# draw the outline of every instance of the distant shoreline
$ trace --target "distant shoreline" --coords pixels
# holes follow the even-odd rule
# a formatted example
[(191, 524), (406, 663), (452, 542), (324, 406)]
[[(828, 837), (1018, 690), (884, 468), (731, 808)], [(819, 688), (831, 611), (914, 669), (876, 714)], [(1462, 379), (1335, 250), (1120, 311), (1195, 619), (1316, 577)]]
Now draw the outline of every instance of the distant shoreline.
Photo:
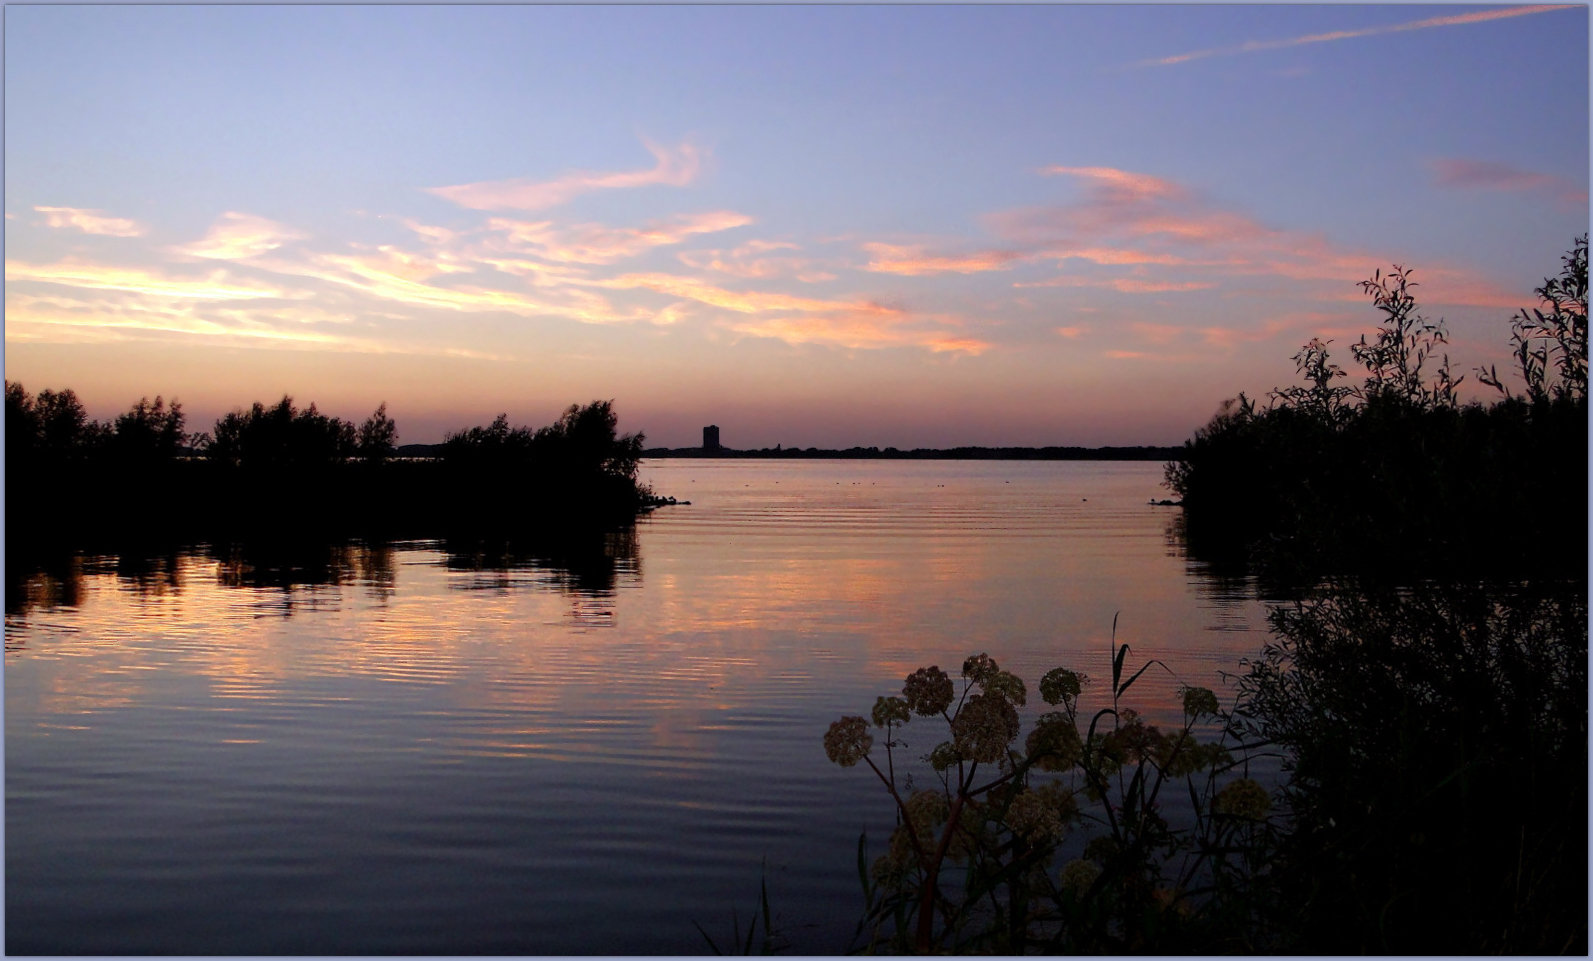
[(1101, 461), (1165, 461), (1182, 459), (1183, 447), (1126, 447), (961, 447), (946, 449), (855, 447), (846, 449), (788, 448), (779, 447), (750, 450), (690, 448), (653, 448), (642, 451), (642, 459), (698, 458), (703, 459), (881, 459), (904, 460), (1078, 460)]
[[(793, 448), (732, 449), (728, 448), (709, 449), (700, 447), (643, 449), (641, 459), (884, 459), (911, 460), (1073, 460), (1096, 461), (1162, 461), (1181, 460), (1185, 454), (1183, 446), (1031, 447), (977, 447), (970, 446), (945, 449), (919, 448), (904, 450), (892, 447), (855, 447), (844, 449)], [(410, 444), (399, 446), (394, 453), (397, 458), (427, 459), (439, 456), (442, 444)]]

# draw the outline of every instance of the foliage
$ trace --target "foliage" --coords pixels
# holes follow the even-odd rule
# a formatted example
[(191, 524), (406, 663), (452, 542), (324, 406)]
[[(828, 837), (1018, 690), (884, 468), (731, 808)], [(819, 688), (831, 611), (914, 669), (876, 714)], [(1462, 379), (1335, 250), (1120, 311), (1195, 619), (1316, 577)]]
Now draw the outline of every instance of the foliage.
[[(859, 840), (858, 870), (868, 908), (858, 931), (868, 937), (867, 949), (968, 952), (1092, 952), (1259, 949), (1256, 924), (1236, 925), (1234, 912), (1252, 912), (1267, 871), (1262, 854), (1271, 831), (1267, 791), (1243, 775), (1245, 760), (1234, 760), (1224, 742), (1214, 693), (1202, 688), (1185, 688), (1183, 722), (1165, 733), (1122, 704), (1122, 697), (1156, 660), (1125, 677), (1126, 644), (1112, 656), (1110, 704), (1086, 714), (1080, 696), (1090, 679), (1061, 667), (1043, 676), (1038, 692), (1052, 710), (1039, 715), (1022, 742), (1019, 712), (1029, 697), (1026, 683), (983, 653), (965, 660), (959, 687), (935, 665), (906, 677), (900, 697), (880, 697), (868, 718), (851, 715), (832, 724), (824, 740), (828, 758), (844, 767), (866, 764), (895, 803), (897, 825), (883, 853), (869, 863), (866, 837)], [(921, 784), (907, 763), (901, 732), (914, 719), (944, 727), (946, 738), (919, 759), (929, 767)], [(1189, 799), (1188, 824), (1174, 826), (1164, 814), (1164, 798), (1175, 790)], [(885, 758), (876, 761), (873, 725)], [(1215, 727), (1218, 739), (1201, 741)]]
[(490, 425), (447, 434), (442, 449), (442, 458), (452, 464), (473, 467), (489, 466), (503, 468), (528, 467), (580, 476), (604, 475), (634, 481), (644, 441), (644, 434), (619, 435), (612, 401), (596, 401), (586, 405), (570, 405), (555, 423), (536, 430), (523, 426), (510, 428), (507, 414), (499, 414)]
[(1291, 819), (1276, 852), (1275, 882), (1285, 904), (1289, 944), (1312, 953), (1585, 953), (1587, 949), (1587, 613), (1585, 577), (1579, 582), (1496, 585), (1462, 584), (1399, 590), (1362, 583), (1336, 584), (1304, 602), (1272, 611), (1274, 639), (1241, 677), (1241, 732), (1285, 750)]
[(320, 468), (342, 463), (355, 454), (358, 435), (353, 424), (342, 419), (321, 414), (313, 403), (306, 409), (296, 409), (290, 396), (285, 395), (278, 403), (268, 408), (256, 401), (249, 410), (234, 410), (216, 422), (206, 453), (211, 463), (256, 470), (274, 470)]
[(143, 397), (126, 412), (115, 419), (111, 437), (111, 447), (122, 458), (144, 461), (172, 459), (179, 455), (187, 438), (183, 430), (185, 419), (180, 402), (173, 400), (169, 408), (159, 394), (152, 405)]
[[(1558, 277), (1548, 278), (1535, 292), (1550, 309), (1547, 314), (1541, 309), (1523, 310), (1512, 318), (1512, 343), (1519, 370), (1526, 387), (1525, 399), (1535, 406), (1547, 404), (1585, 401), (1588, 375), (1587, 322), (1588, 235), (1584, 234), (1576, 240), (1572, 250), (1562, 259), (1562, 272)], [(1507, 398), (1513, 396), (1491, 366), (1486, 372), (1479, 371), (1479, 380), (1499, 390)]]
[[(1294, 358), (1304, 384), (1273, 391), (1263, 405), (1241, 393), (1185, 444), (1182, 458), (1167, 465), (1165, 484), (1181, 497), (1190, 553), (1216, 560), (1247, 559), (1277, 585), (1309, 585), (1324, 574), (1354, 571), (1395, 575), (1488, 576), (1501, 572), (1553, 572), (1585, 565), (1587, 449), (1586, 236), (1579, 237), (1560, 277), (1547, 279), (1538, 292), (1550, 309), (1518, 314), (1512, 328), (1526, 394), (1513, 396), (1490, 368), (1478, 377), (1505, 395), (1491, 406), (1459, 403), (1456, 379), (1439, 349), (1447, 341), (1442, 322), (1424, 319), (1415, 304), (1413, 272), (1398, 266), (1361, 284), (1383, 319), (1375, 334), (1350, 347), (1368, 374), (1354, 386), (1329, 354), (1329, 342), (1312, 339)], [(1522, 511), (1523, 498), (1531, 498), (1536, 508)]]
[(395, 444), (398, 434), (396, 423), (388, 417), (384, 401), (358, 429), (355, 446), (359, 456), (367, 463), (380, 464), (392, 456), (395, 451)]

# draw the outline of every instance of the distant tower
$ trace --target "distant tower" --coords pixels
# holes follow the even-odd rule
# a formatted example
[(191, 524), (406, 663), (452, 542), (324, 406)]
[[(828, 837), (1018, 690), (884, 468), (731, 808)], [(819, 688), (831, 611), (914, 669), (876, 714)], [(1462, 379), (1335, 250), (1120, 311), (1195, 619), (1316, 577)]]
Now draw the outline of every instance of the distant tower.
[(715, 425), (711, 425), (703, 427), (703, 441), (702, 446), (704, 450), (717, 450), (721, 449), (719, 428)]

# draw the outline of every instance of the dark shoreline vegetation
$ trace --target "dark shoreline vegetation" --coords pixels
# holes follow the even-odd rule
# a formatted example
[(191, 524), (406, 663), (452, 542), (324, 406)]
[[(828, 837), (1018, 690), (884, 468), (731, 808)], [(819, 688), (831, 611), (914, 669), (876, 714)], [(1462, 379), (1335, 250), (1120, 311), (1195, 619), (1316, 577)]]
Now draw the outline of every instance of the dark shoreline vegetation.
[[(983, 653), (964, 661), (959, 686), (935, 665), (906, 676), (901, 692), (829, 726), (825, 754), (843, 768), (865, 763), (890, 797), (898, 825), (882, 849), (860, 837), (856, 863), (866, 908), (854, 942), (869, 951), (988, 953), (1586, 954), (1588, 949), (1587, 235), (1538, 291), (1544, 306), (1512, 317), (1510, 339), (1524, 391), (1512, 391), (1491, 366), (1476, 377), (1501, 395), (1492, 405), (1458, 403), (1442, 326), (1417, 312), (1412, 271), (1397, 267), (1362, 284), (1383, 324), (1349, 349), (1368, 376), (1352, 387), (1322, 341), (1312, 340), (1293, 358), (1306, 384), (1272, 391), (1264, 406), (1240, 394), (1166, 468), (1166, 486), (1181, 498), (1188, 556), (1234, 578), (1254, 577), (1264, 597), (1294, 598), (1270, 610), (1271, 642), (1241, 665), (1226, 709), (1210, 689), (1184, 687), (1182, 724), (1167, 732), (1145, 723), (1126, 698), (1134, 681), (1160, 663), (1128, 664), (1129, 646), (1113, 646), (1109, 687), (1085, 710), (1089, 678), (1070, 665), (1050, 670), (1037, 685), (1048, 706), (1020, 741), (1028, 686)], [(896, 734), (911, 721), (943, 727), (944, 739), (913, 767)], [(1281, 763), (1283, 783), (1270, 791), (1251, 776), (1251, 764), (1269, 757)], [(1189, 813), (1168, 818), (1165, 796), (1188, 797)]]
[(541, 539), (624, 526), (658, 500), (636, 479), (643, 435), (619, 435), (611, 401), (570, 406), (555, 423), (538, 429), (511, 427), (505, 417), (449, 435), (434, 458), (395, 457), (397, 428), (382, 404), (361, 426), (295, 405), (290, 397), (229, 412), (207, 433), (187, 434), (181, 404), (142, 399), (110, 423), (90, 421), (72, 389), (29, 394), (21, 384), (6, 382), (7, 557), (78, 550), (103, 552), (242, 540), (317, 543), (352, 538), (374, 541), (472, 537)]

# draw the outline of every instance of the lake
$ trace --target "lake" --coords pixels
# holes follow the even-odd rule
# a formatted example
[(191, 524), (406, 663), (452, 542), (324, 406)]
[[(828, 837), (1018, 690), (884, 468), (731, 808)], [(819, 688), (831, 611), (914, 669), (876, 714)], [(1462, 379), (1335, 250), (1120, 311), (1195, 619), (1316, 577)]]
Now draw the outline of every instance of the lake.
[[(309, 561), (238, 550), (192, 550), (154, 558), (79, 558), (70, 570), (14, 583), (6, 618), (6, 946), (9, 954), (707, 953), (694, 921), (723, 945), (753, 912), (762, 878), (789, 953), (844, 952), (862, 907), (854, 860), (860, 831), (883, 843), (893, 821), (889, 799), (865, 767), (842, 769), (825, 760), (821, 738), (833, 719), (867, 712), (917, 667), (936, 663), (956, 675), (965, 656), (984, 650), (1029, 682), (1031, 720), (1039, 675), (1058, 664), (1094, 675), (1092, 708), (1108, 678), (1113, 618), (1132, 665), (1159, 658), (1128, 698), (1153, 720), (1175, 721), (1179, 682), (1216, 687), (1266, 640), (1265, 608), (1244, 585), (1213, 577), (1186, 557), (1174, 530), (1178, 509), (1159, 507), (1161, 464), (1127, 462), (680, 460), (647, 461), (642, 478), (686, 504), (661, 508), (624, 533), (566, 552), (518, 553), (432, 542), (329, 548)], [(938, 742), (922, 720), (904, 732), (914, 754)]]

